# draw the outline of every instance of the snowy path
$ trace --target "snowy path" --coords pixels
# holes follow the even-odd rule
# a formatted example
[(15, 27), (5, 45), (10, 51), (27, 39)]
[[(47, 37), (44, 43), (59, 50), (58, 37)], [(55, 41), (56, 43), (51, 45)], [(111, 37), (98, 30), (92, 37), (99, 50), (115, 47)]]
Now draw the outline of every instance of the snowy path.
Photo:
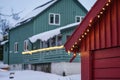
[[(80, 74), (76, 75), (67, 76), (65, 77), (53, 74), (36, 71), (26, 70), (24, 71), (0, 71), (0, 80), (82, 80), (80, 78)], [(10, 73), (15, 73), (11, 75), (11, 76), (15, 77), (10, 79), (9, 77), (10, 77)]]

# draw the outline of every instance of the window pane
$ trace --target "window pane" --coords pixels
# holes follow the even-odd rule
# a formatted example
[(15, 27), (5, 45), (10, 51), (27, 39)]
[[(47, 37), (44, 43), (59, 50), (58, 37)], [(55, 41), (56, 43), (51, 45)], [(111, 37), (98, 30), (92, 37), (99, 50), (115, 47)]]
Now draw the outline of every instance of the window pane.
[(18, 45), (17, 41), (14, 45), (14, 51), (17, 52), (18, 52)]
[(84, 18), (85, 17), (81, 17), (81, 22)]
[(66, 38), (66, 42), (70, 37), (70, 35), (67, 35)]
[(56, 41), (55, 37), (54, 36), (51, 40), (51, 46), (55, 46), (56, 44), (55, 40)]
[(25, 40), (24, 43), (24, 50), (27, 51), (28, 49), (28, 40)]
[(54, 15), (52, 14), (50, 14), (50, 23), (54, 23)]
[(59, 24), (59, 15), (55, 15), (55, 24)]
[(80, 22), (80, 17), (76, 17), (76, 22)]
[(58, 46), (62, 45), (62, 35), (59, 35), (58, 38), (57, 44)]

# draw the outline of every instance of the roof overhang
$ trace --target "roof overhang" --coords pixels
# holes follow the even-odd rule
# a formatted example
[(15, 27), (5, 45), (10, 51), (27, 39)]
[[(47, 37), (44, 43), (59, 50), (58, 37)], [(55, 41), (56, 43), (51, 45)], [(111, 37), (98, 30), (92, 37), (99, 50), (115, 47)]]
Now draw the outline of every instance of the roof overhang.
[(65, 44), (66, 45), (64, 45), (67, 52), (80, 52), (80, 50), (79, 49), (81, 48), (79, 48), (80, 44), (81, 40), (86, 36), (87, 36), (88, 31), (89, 32), (91, 25), (92, 27), (93, 22), (95, 22), (99, 17), (100, 19), (100, 15), (102, 15), (105, 10), (112, 0), (97, 0), (97, 2), (95, 4), (88, 13), (83, 20), (79, 26), (79, 27), (76, 28), (76, 29), (68, 40)]

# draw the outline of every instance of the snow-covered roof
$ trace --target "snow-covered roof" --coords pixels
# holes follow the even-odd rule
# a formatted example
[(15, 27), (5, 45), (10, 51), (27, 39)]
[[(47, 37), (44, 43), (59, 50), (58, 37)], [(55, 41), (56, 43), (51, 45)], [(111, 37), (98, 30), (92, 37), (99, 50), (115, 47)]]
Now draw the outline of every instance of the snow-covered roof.
[(29, 39), (32, 43), (36, 42), (38, 40), (46, 41), (51, 38), (55, 36), (56, 35), (60, 34), (60, 30), (68, 28), (79, 25), (81, 23), (77, 22), (79, 23), (73, 23), (62, 27), (51, 30), (38, 34), (31, 37)]
[(18, 24), (16, 24), (11, 28), (9, 29), (11, 29), (24, 23), (26, 23), (30, 21), (31, 19), (35, 17), (39, 14), (45, 10), (57, 1), (59, 0), (52, 0), (50, 1), (49, 1), (46, 3), (42, 5), (37, 7), (34, 9), (27, 15), (23, 18), (16, 23)]
[[(40, 6), (39, 6), (34, 9), (27, 15), (23, 18), (16, 22), (14, 22), (16, 23), (12, 25), (12, 27), (10, 27), (10, 29), (15, 28), (15, 27), (23, 24), (23, 23), (27, 23), (28, 22), (39, 14), (45, 10), (53, 4), (59, 0), (47, 0), (49, 1), (45, 3)], [(80, 0), (76, 0), (81, 4), (83, 5), (81, 6), (84, 6), (86, 8), (85, 5), (82, 4), (81, 1)], [(15, 26), (13, 26), (13, 25), (14, 25)]]
[(3, 45), (9, 41), (7, 39), (6, 41), (2, 41), (0, 44), (1, 45)]

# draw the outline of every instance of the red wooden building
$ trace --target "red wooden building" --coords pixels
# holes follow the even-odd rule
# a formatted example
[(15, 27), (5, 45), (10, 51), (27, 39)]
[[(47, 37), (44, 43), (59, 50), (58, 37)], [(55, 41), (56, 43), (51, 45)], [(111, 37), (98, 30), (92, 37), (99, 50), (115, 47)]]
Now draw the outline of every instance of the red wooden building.
[(82, 22), (77, 28), (72, 35), (68, 40), (65, 45), (66, 51), (74, 53), (81, 53), (81, 57), (82, 73), (82, 80), (120, 80), (120, 0), (97, 0), (97, 2), (95, 4), (86, 16)]

